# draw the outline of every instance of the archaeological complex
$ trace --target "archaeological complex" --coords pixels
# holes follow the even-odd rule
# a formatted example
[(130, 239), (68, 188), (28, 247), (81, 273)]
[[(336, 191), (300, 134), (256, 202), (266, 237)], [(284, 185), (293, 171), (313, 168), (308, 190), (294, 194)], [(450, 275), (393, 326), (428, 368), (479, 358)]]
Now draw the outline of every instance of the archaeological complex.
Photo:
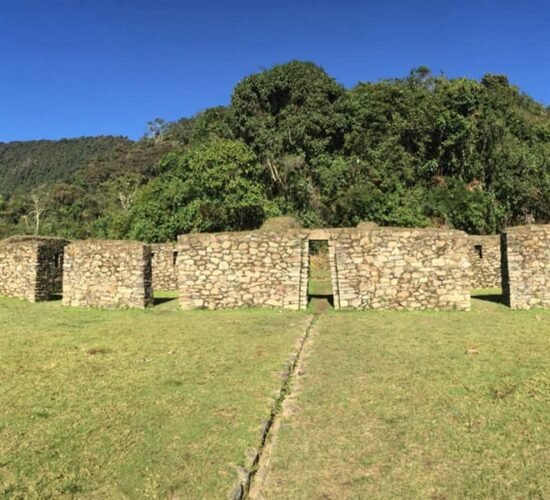
[(390, 228), (366, 224), (356, 228), (264, 230), (243, 232), (181, 235), (176, 243), (148, 245), (140, 242), (87, 240), (70, 242), (61, 239), (23, 236), (0, 241), (0, 295), (20, 298), (35, 302), (62, 295), (63, 304), (67, 306), (113, 308), (145, 308), (153, 303), (153, 290), (177, 291), (181, 309), (210, 309), (248, 307), (272, 307), (299, 310), (307, 308), (310, 253), (314, 241), (327, 244), (334, 309), (469, 310), (471, 290), (477, 288), (502, 288), (504, 302), (513, 309), (550, 308), (550, 225), (510, 227), (499, 236), (469, 236), (460, 231), (440, 229)]

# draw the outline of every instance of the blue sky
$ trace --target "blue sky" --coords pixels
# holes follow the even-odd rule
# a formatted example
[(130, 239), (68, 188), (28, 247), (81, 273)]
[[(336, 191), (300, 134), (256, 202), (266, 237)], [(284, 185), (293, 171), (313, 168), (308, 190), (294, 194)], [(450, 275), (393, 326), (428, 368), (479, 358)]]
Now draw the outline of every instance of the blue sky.
[(405, 76), (413, 66), (425, 65), (450, 77), (465, 76), (479, 78), (486, 72), (507, 74), (511, 82), (543, 104), (550, 105), (550, 3), (546, 0), (471, 0), (299, 1), (277, 1), (93, 0), (2, 0), (0, 12), (0, 141), (70, 137), (105, 134), (124, 135), (134, 139), (143, 135), (146, 122), (158, 116), (170, 120), (192, 115), (207, 107), (228, 103), (233, 86), (246, 75), (292, 59), (311, 60), (325, 68), (329, 74), (348, 87), (360, 81), (375, 81), (381, 78)]

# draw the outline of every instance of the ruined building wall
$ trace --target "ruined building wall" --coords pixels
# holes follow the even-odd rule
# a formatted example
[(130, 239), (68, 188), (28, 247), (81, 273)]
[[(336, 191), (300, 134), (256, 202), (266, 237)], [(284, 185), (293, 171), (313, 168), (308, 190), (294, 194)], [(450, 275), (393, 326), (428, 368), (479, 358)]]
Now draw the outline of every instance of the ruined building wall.
[(28, 236), (19, 236), (0, 241), (0, 295), (25, 299), (32, 302), (48, 300), (53, 293), (57, 293), (61, 290), (63, 250), (68, 241), (62, 239)]
[(156, 291), (172, 291), (177, 290), (177, 278), (176, 269), (177, 253), (176, 244), (172, 243), (167, 243), (163, 244), (155, 244), (151, 245), (152, 255), (152, 269), (153, 289)]
[(74, 242), (66, 247), (64, 261), (64, 279), (63, 304), (69, 306), (115, 308), (144, 308), (152, 304), (152, 279), (151, 250), (150, 246), (138, 242), (87, 240)]
[(533, 225), (508, 228), (501, 236), (502, 264), (502, 283), (504, 300), (512, 309), (529, 309), (535, 307), (550, 308), (550, 225)]
[(468, 249), (471, 268), (471, 288), (501, 288), (501, 264), (500, 235), (486, 236), (468, 235)]
[(470, 306), (470, 269), (466, 235), (460, 231), (387, 228), (368, 230), (331, 230), (334, 241), (334, 268), (336, 273), (335, 306), (339, 308), (380, 309), (447, 309), (468, 310)]
[(211, 309), (262, 306), (280, 307), (290, 309), (305, 309), (307, 302), (307, 276), (308, 254), (307, 240), (300, 231), (289, 231), (277, 233), (264, 231), (183, 235), (178, 238), (178, 260), (177, 264), (180, 304), (183, 309), (202, 308)]

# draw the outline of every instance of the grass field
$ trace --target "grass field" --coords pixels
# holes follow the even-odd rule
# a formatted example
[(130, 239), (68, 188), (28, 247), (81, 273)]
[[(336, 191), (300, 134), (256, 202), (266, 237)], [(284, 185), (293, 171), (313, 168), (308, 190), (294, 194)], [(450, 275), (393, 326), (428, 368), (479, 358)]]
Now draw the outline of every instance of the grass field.
[[(0, 298), (0, 498), (225, 498), (237, 478), (236, 467), (243, 464), (247, 448), (258, 446), (261, 429), (281, 382), (281, 373), (312, 315), (262, 310), (178, 312), (174, 294), (161, 294), (154, 309), (146, 311), (104, 311), (64, 308), (57, 302), (34, 304)], [(500, 304), (495, 290), (474, 298), (472, 312), (336, 312), (313, 302), (309, 311), (319, 314), (306, 350), (304, 366), (293, 383), (275, 436), (267, 474), (262, 474), (261, 490), (267, 498), (550, 498), (550, 364), (550, 311), (512, 311)], [(311, 293), (330, 294), (330, 284), (321, 271), (311, 281)]]
[(301, 313), (249, 310), (230, 312), (175, 312), (176, 303), (167, 294), (155, 309), (148, 311), (93, 311), (60, 307), (59, 302), (33, 304), (0, 298), (0, 498), (207, 498), (225, 498), (237, 478), (234, 466), (243, 464), (246, 448), (257, 446), (263, 421), (267, 417), (280, 382), (281, 372), (305, 327), (307, 316)]
[(497, 296), (494, 292), (474, 298), (472, 312), (333, 312), (319, 316), (304, 363), (303, 375), (295, 380), (273, 447), (267, 478), (261, 489), (267, 498), (378, 498), (382, 499), (550, 498), (550, 311), (512, 311), (496, 302)]

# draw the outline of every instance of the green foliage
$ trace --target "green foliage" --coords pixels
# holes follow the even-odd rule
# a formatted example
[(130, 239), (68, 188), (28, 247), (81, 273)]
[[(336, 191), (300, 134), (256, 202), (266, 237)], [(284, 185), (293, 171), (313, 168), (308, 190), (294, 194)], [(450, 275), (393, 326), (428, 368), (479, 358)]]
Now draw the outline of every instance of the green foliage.
[(264, 174), (253, 151), (241, 142), (226, 140), (218, 140), (185, 152), (173, 152), (162, 160), (163, 173), (143, 189), (134, 209), (129, 214), (129, 237), (147, 241), (162, 241), (176, 238), (177, 234), (189, 232), (239, 230), (257, 228), (268, 214), (274, 211), (266, 196), (263, 180)]
[(313, 63), (293, 61), (247, 77), (235, 86), (230, 105), (206, 109), (195, 116), (170, 123), (158, 118), (149, 123), (144, 139), (134, 143), (120, 138), (104, 138), (0, 144), (0, 192), (6, 196), (0, 207), (0, 236), (30, 231), (33, 189), (45, 185), (49, 193), (40, 224), (40, 232), (72, 238), (84, 237), (137, 238), (149, 241), (170, 240), (182, 232), (250, 229), (259, 227), (267, 216), (287, 214), (307, 226), (352, 226), (363, 220), (398, 226), (445, 226), (477, 233), (495, 233), (507, 225), (550, 221), (550, 111), (512, 86), (504, 75), (485, 75), (480, 81), (432, 75), (427, 67), (414, 68), (406, 78), (359, 84), (348, 90)]
[(339, 104), (345, 93), (345, 89), (321, 69), (312, 63), (293, 61), (245, 78), (235, 87), (231, 102), (235, 125), (235, 134), (253, 148), (260, 158), (278, 158), (285, 155), (304, 155), (308, 160), (328, 150), (337, 149), (341, 142), (346, 117), (339, 111)]
[(49, 141), (45, 140), (21, 142), (0, 143), (0, 194), (11, 195), (15, 192), (27, 192), (41, 184), (53, 182), (70, 178), (73, 173), (82, 168), (93, 158), (106, 156), (118, 148), (127, 148), (131, 143), (128, 139), (121, 137), (102, 136), (98, 137), (86, 137), (75, 139), (64, 139), (57, 141)]

